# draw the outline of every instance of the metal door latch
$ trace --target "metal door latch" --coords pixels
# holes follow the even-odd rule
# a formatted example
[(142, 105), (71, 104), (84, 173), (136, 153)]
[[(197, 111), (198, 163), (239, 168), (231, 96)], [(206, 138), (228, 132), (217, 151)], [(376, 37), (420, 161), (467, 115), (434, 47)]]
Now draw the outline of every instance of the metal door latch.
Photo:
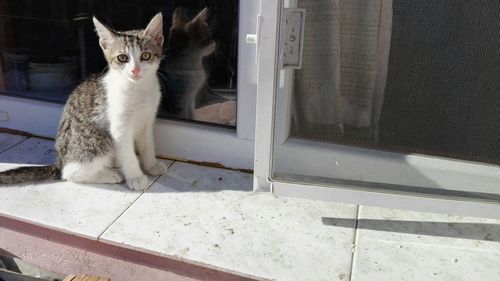
[(305, 14), (305, 9), (285, 8), (284, 11), (282, 21), (281, 56), (281, 62), (282, 68), (300, 69), (302, 66), (303, 46), (304, 38)]

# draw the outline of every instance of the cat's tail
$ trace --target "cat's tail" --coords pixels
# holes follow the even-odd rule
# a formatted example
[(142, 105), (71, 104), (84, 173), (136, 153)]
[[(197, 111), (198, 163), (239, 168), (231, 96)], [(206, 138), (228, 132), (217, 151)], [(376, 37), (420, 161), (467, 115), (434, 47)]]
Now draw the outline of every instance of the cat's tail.
[(21, 184), (27, 184), (31, 183), (48, 181), (53, 180), (57, 180), (61, 179), (61, 171), (57, 165), (53, 164), (54, 165), (42, 166), (29, 166), (21, 167), (5, 171), (0, 173), (0, 186), (12, 185)]

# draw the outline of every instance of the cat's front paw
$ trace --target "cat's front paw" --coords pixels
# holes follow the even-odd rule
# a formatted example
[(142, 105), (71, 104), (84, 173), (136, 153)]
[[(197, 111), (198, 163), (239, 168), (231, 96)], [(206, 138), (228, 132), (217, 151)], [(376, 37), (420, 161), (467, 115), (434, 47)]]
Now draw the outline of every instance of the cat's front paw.
[(129, 188), (129, 189), (137, 191), (144, 191), (148, 188), (149, 184), (148, 178), (144, 175), (140, 176), (140, 177), (132, 179), (127, 179), (127, 184)]
[(146, 170), (147, 173), (152, 176), (159, 176), (165, 174), (167, 170), (167, 166), (162, 162), (158, 161), (154, 166)]

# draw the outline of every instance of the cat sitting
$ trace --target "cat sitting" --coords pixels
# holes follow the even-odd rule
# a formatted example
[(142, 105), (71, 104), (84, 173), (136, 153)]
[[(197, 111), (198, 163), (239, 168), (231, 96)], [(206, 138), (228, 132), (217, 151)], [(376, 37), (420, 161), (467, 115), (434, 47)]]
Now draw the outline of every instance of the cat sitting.
[[(145, 190), (149, 184), (143, 169), (148, 175), (157, 176), (166, 173), (166, 166), (155, 158), (155, 152), (153, 140), (153, 126), (161, 95), (157, 71), (163, 55), (163, 23), (161, 14), (157, 14), (144, 30), (116, 31), (104, 25), (94, 17), (93, 21), (99, 38), (99, 43), (109, 67), (103, 76), (91, 76), (72, 92), (64, 108), (56, 138), (55, 146), (57, 158), (54, 164), (47, 166), (36, 166), (22, 167), (0, 173), (0, 185), (9, 185), (60, 179), (81, 183), (119, 183), (125, 180), (131, 190)], [(136, 146), (141, 162), (136, 155)], [(117, 163), (119, 170), (113, 168)]]

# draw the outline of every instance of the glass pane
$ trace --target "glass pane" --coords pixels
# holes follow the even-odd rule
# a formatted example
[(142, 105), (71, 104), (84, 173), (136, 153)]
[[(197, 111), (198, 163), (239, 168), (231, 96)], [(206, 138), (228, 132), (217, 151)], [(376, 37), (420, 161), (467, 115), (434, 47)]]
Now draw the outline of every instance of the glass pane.
[[(281, 69), (278, 93), (273, 167), (274, 177), (296, 181), (341, 182), (350, 185), (370, 186), (385, 189), (409, 190), (405, 185), (413, 185), (413, 191), (434, 188), (454, 189), (458, 183), (448, 184), (420, 171), (414, 173), (403, 167), (414, 165), (410, 161), (416, 154), (442, 157), (431, 161), (440, 161), (447, 158), (458, 166), (464, 160), (492, 164), (483, 166), (475, 163), (465, 162), (489, 175), (499, 171), (496, 165), (500, 163), (500, 95), (500, 57), (498, 49), (500, 45), (500, 2), (491, 0), (458, 1), (362, 0), (299, 0), (283, 2), (306, 10), (303, 64), (300, 70)], [(296, 168), (292, 168), (293, 152), (304, 151), (317, 147), (324, 154), (302, 153)], [(335, 159), (372, 159), (373, 161), (350, 163), (344, 172), (339, 172), (342, 168)], [(496, 183), (481, 190), (486, 193), (500, 194), (500, 186)], [(326, 162), (317, 162), (327, 158), (333, 160), (334, 166), (321, 168)], [(391, 177), (384, 175), (394, 173), (386, 167), (392, 167), (400, 173)], [(482, 183), (477, 183), (467, 191), (476, 191)], [(450, 169), (449, 178), (455, 176)], [(438, 167), (446, 172), (447, 167)]]
[[(77, 1), (55, 0), (2, 0), (0, 4), (0, 93), (8, 95), (60, 103), (64, 103), (74, 87), (89, 75), (104, 73), (106, 64), (97, 40), (91, 18), (93, 14), (103, 22), (119, 30), (143, 28), (156, 12), (161, 11), (164, 17), (165, 55), (159, 71), (162, 85), (163, 95), (160, 111), (160, 117), (181, 119), (235, 126), (236, 122), (236, 92), (238, 0), (165, 1), (155, 0), (102, 1), (84, 0)], [(181, 9), (184, 20), (173, 27), (174, 10)], [(205, 7), (210, 7), (207, 19), (194, 18)]]

